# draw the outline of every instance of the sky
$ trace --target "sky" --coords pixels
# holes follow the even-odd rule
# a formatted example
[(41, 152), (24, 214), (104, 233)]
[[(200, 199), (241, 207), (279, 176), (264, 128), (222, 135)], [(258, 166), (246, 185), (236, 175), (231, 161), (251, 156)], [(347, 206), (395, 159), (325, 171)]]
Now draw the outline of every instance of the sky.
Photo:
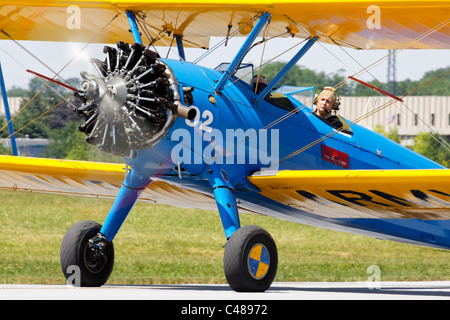
[[(20, 41), (21, 44), (48, 66), (44, 66), (15, 43), (7, 40), (0, 40), (0, 59), (7, 89), (16, 86), (26, 88), (32, 76), (25, 69), (29, 69), (52, 77), (58, 72), (63, 79), (79, 76), (80, 71), (86, 71), (95, 72), (88, 59), (92, 57), (104, 60), (103, 44), (89, 44), (87, 48), (81, 51), (86, 44), (74, 43), (42, 42)], [(309, 52), (297, 63), (315, 71), (334, 72), (339, 72), (346, 76), (354, 74), (387, 56), (387, 50), (358, 50), (347, 48), (341, 48), (334, 45), (324, 44), (315, 44)], [(421, 78), (425, 72), (436, 69), (450, 66), (450, 50), (403, 50), (396, 53), (396, 78), (398, 82), (406, 79), (417, 80)], [(261, 56), (264, 52), (262, 59), (263, 63), (278, 55), (299, 42), (299, 39), (275, 39), (266, 43), (265, 49), (263, 44), (254, 48), (245, 58), (243, 62), (251, 62), (258, 66), (261, 61)], [(213, 68), (223, 62), (230, 62), (244, 40), (243, 38), (235, 38), (230, 40), (227, 47), (220, 47), (198, 63), (201, 65)], [(387, 80), (388, 61), (384, 59), (374, 68), (358, 77), (363, 80), (368, 81), (376, 79), (383, 82)], [(204, 53), (204, 50), (186, 48), (186, 60), (192, 62)], [(297, 47), (273, 61), (287, 61), (296, 53)], [(157, 47), (158, 51), (163, 58), (167, 56), (167, 48)], [(175, 48), (169, 52), (169, 58), (178, 59)], [(220, 38), (212, 38), (210, 48), (219, 42)], [(70, 60), (70, 64), (65, 66)]]

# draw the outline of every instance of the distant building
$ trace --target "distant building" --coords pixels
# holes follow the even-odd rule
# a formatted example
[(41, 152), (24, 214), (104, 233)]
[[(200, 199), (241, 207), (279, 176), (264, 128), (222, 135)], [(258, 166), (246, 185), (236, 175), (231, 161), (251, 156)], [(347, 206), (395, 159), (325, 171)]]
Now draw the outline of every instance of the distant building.
[[(20, 109), (21, 108), (21, 104), (24, 98), (18, 97), (8, 97), (8, 103), (11, 115), (15, 115)], [(5, 116), (5, 109), (3, 103), (3, 99), (0, 99), (0, 116), (6, 117)]]
[(370, 97), (341, 97), (342, 101), (339, 114), (352, 121), (360, 119), (357, 123), (366, 127), (374, 130), (377, 125), (381, 125), (387, 133), (396, 126), (403, 145), (412, 145), (414, 141), (414, 137), (420, 132), (429, 132), (433, 131), (445, 136), (450, 137), (450, 96), (409, 96), (404, 99), (404, 103), (398, 102), (390, 104), (393, 99), (386, 97), (376, 96)]
[[(20, 138), (16, 138), (16, 143), (18, 151), (20, 156), (37, 157), (41, 157), (49, 143), (49, 139), (38, 139)], [(6, 147), (11, 147), (10, 139), (7, 139), (1, 143)]]
[[(49, 143), (49, 139), (38, 139), (20, 138), (16, 138), (16, 143), (19, 155), (22, 155), (32, 157), (41, 157)], [(23, 98), (19, 97), (8, 97), (8, 103), (10, 110), (11, 115), (14, 116), (20, 109)], [(0, 101), (0, 116), (5, 117), (5, 111), (2, 98)], [(1, 143), (6, 147), (11, 147), (10, 139), (7, 139)], [(3, 129), (7, 131), (7, 128)]]

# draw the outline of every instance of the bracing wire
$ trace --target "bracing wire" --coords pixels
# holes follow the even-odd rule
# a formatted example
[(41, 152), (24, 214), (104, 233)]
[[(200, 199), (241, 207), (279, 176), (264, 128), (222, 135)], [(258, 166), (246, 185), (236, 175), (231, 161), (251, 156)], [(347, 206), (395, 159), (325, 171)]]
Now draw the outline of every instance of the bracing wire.
[[(437, 132), (426, 123), (422, 118), (418, 117), (418, 118), (423, 125), (426, 126), (429, 131), (428, 134), (446, 149), (449, 150), (450, 146), (444, 139), (438, 136)], [(354, 61), (363, 69), (360, 70), (366, 70), (366, 71), (379, 85), (387, 90), (386, 86), (373, 75), (369, 70), (365, 68), (337, 42), (333, 39), (329, 37), (331, 41), (335, 44)], [(411, 114), (414, 114), (412, 110), (407, 106), (405, 102), (401, 102), (402, 106), (406, 108)], [(340, 61), (342, 61), (341, 60), (323, 46), (321, 46), (325, 49), (336, 58)], [(391, 55), (398, 54), (398, 52), (392, 52), (387, 55), (388, 59)], [(430, 134), (432, 133), (436, 134), (434, 135)], [(385, 60), (386, 57), (382, 58)], [(380, 95), (382, 94), (378, 92)]]
[[(281, 163), (301, 153), (323, 141), (329, 138), (342, 131), (344, 128), (334, 130), (328, 134), (295, 151), (281, 159), (274, 164), (271, 165), (271, 167), (277, 166)], [(392, 99), (390, 101), (384, 104), (356, 119), (349, 124), (350, 127), (355, 124), (376, 113), (382, 110), (396, 102), (398, 100)], [(402, 98), (410, 95), (422, 88), (433, 83), (438, 80), (450, 73), (450, 69), (425, 82), (425, 84), (421, 84), (411, 90), (402, 96)], [(444, 145), (444, 146), (449, 152), (450, 150), (448, 147)]]
[[(414, 39), (407, 44), (402, 48), (393, 52), (378, 60), (373, 63), (367, 67), (354, 74), (354, 76), (358, 76), (363, 74), (367, 72), (371, 69), (388, 59), (390, 55), (394, 55), (399, 53), (400, 51), (412, 46), (413, 44), (430, 35), (443, 27), (449, 23), (450, 19), (449, 19), (437, 25), (423, 34)], [(331, 134), (321, 137), (318, 142), (313, 142), (310, 144), (285, 157), (279, 161), (275, 164), (270, 167), (272, 167), (306, 150), (320, 142), (330, 137), (339, 132), (338, 130), (331, 132)], [(306, 105), (313, 101), (309, 101), (304, 105), (294, 109), (270, 123), (263, 128), (265, 130), (269, 129), (287, 119), (294, 114), (303, 109)], [(390, 103), (382, 106), (368, 113), (351, 123), (354, 124), (379, 111), (394, 103), (396, 100), (393, 99)], [(444, 75), (438, 76), (432, 81), (427, 82), (427, 84), (420, 85), (416, 88), (404, 95), (405, 97), (430, 84), (438, 80), (448, 73), (447, 71)], [(347, 78), (334, 86), (336, 90), (345, 85), (345, 84), (351, 80)], [(259, 135), (257, 131), (252, 138), (253, 138)], [(299, 27), (298, 24), (293, 21), (291, 21), (295, 24)]]
[(194, 61), (193, 64), (197, 64), (198, 63), (220, 47), (224, 44), (228, 42), (228, 40), (233, 38), (235, 35), (239, 33), (247, 27), (249, 26), (261, 16), (262, 15), (261, 13), (254, 16), (245, 23), (241, 24), (238, 29), (237, 29), (233, 32), (227, 37), (218, 42), (216, 45), (208, 50)]
[[(258, 69), (258, 73), (257, 82), (255, 86), (255, 94), (256, 92), (259, 79), (259, 77), (261, 70), (261, 66), (263, 62), (264, 55), (267, 41), (264, 40), (263, 43), (263, 49), (261, 54), (260, 65)], [(266, 24), (263, 34), (263, 39), (267, 39), (266, 38), (268, 32), (268, 29), (270, 25), (270, 22)], [(253, 46), (248, 50), (250, 51), (253, 47)]]
[(57, 104), (40, 115), (22, 127), (11, 134), (7, 137), (0, 141), (0, 143), (1, 143), (10, 138), (11, 136), (16, 134), (33, 123), (51, 111), (58, 107), (63, 103), (65, 102), (65, 99), (62, 100), (62, 101)]
[[(55, 74), (53, 78), (54, 80), (62, 72), (92, 43), (93, 43), (98, 36), (121, 14), (118, 13), (100, 30), (91, 38), (89, 42), (60, 69), (59, 72), (56, 72), (35, 55), (27, 49), (18, 41), (14, 39), (4, 30), (0, 30), (4, 34), (11, 40), (45, 67)], [(43, 87), (10, 119), (0, 130), (1, 133), (6, 126), (27, 107), (31, 104), (44, 89), (48, 87), (64, 99), (59, 103), (42, 114), (21, 128), (20, 128), (3, 140), (1, 142), (9, 138), (22, 130), (41, 117), (62, 104), (64, 101), (72, 105), (72, 104), (69, 100), (73, 95), (73, 94), (68, 98), (62, 97), (60, 93), (50, 86), (51, 81), (46, 82), (38, 77), (39, 80), (44, 83), (44, 87)], [(25, 69), (28, 69), (15, 58), (8, 53), (4, 50), (0, 48), (4, 52), (9, 56), (17, 63)], [(68, 81), (64, 80), (66, 83)]]

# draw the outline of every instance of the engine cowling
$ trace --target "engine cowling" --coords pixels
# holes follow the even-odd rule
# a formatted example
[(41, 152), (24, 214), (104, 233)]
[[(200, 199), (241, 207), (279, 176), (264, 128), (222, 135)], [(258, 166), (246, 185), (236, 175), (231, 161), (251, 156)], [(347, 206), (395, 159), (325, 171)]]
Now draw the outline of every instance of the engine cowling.
[(177, 81), (171, 69), (163, 62), (159, 58), (158, 54), (139, 44), (129, 45), (119, 41), (116, 48), (107, 46), (103, 49), (106, 56), (106, 60), (90, 59), (100, 75), (95, 75), (85, 72), (80, 73), (83, 79), (78, 95), (84, 103), (73, 111), (85, 117), (86, 122), (77, 128), (87, 135), (86, 142), (98, 146), (101, 150), (128, 158), (134, 156), (136, 149), (150, 148), (162, 139), (174, 122), (178, 114), (183, 117), (191, 119), (195, 118), (195, 110), (181, 105), (180, 100)]

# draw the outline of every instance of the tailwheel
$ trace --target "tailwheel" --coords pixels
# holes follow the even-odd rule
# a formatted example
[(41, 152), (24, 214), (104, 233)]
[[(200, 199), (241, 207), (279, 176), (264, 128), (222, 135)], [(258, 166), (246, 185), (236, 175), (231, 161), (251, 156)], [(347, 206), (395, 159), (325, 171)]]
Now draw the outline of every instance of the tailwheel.
[(276, 274), (278, 262), (278, 257), (276, 245), (273, 239), (267, 231), (257, 226), (244, 226), (236, 231), (230, 238), (225, 246), (224, 263), (224, 270), (227, 281), (232, 289), (239, 292), (264, 292), (271, 286)]
[(101, 225), (93, 221), (81, 221), (72, 226), (65, 235), (62, 242), (60, 254), (60, 261), (62, 270), (68, 282), (76, 286), (87, 287), (99, 287), (106, 283), (113, 269), (114, 261), (114, 248), (112, 242), (106, 242), (103, 236), (99, 232), (101, 229)]

